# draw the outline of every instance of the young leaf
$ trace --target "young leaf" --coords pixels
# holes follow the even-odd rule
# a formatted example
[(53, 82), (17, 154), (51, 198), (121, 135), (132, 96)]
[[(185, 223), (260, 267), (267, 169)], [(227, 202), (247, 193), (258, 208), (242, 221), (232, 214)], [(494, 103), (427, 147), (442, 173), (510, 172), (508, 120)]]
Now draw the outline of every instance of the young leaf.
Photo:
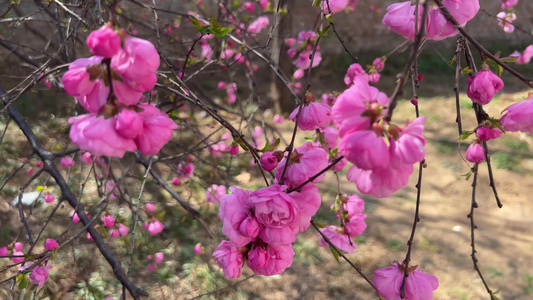
[(330, 246), (330, 250), (332, 253), (337, 262), (340, 263), (339, 254), (332, 246)]

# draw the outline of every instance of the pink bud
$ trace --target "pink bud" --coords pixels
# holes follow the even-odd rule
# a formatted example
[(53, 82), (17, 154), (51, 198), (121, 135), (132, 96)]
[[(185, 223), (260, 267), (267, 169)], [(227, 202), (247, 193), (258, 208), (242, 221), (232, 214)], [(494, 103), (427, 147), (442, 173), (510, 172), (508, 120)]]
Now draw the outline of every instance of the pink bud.
[(21, 262), (24, 261), (25, 258), (21, 255), (23, 255), (25, 254), (19, 251), (14, 251), (13, 254), (13, 256), (21, 256), (19, 257), (13, 257), (12, 260), (16, 264)]
[(14, 245), (14, 249), (17, 251), (22, 251), (23, 247), (23, 244), (19, 242), (16, 242)]
[(95, 241), (94, 240), (90, 233), (87, 233), (87, 239), (91, 241)]
[(81, 160), (83, 160), (81, 161), (87, 164), (92, 164), (92, 160), (91, 153), (87, 152), (85, 152), (82, 156)]
[(60, 162), (61, 167), (66, 168), (74, 166), (75, 164), (74, 160), (71, 157), (67, 156), (65, 157), (63, 157)]
[(154, 255), (154, 262), (157, 263), (161, 263), (163, 261), (164, 257), (164, 253), (163, 252), (159, 252)]
[(174, 177), (172, 180), (172, 184), (176, 186), (179, 185), (180, 185), (180, 179), (178, 177)]
[(30, 169), (27, 170), (27, 174), (29, 175), (33, 175), (34, 174), (34, 170), (30, 168)]
[(41, 168), (43, 166), (43, 162), (41, 161), (37, 161), (39, 162), (36, 162), (35, 166), (39, 168)]
[(221, 89), (222, 90), (226, 88), (226, 84), (224, 82), (220, 81), (218, 84), (218, 89)]
[(45, 249), (49, 251), (53, 251), (54, 250), (59, 246), (56, 240), (54, 239), (46, 239), (44, 246)]
[(254, 4), (250, 2), (247, 2), (243, 4), (243, 9), (247, 10), (249, 12), (254, 12), (255, 8)]
[(54, 195), (50, 194), (51, 193), (47, 193), (44, 195), (44, 199), (46, 203), (52, 203), (55, 199)]
[(116, 229), (111, 229), (109, 232), (109, 234), (111, 238), (115, 238), (119, 237), (120, 234), (118, 230)]
[(279, 162), (277, 157), (273, 155), (273, 152), (264, 152), (260, 159), (261, 167), (262, 165), (263, 169), (269, 172), (273, 170), (277, 167), (278, 163)]
[(114, 227), (115, 223), (115, 218), (108, 214), (105, 214), (102, 218), (104, 227), (108, 227), (109, 228)]
[(156, 269), (156, 265), (154, 264), (149, 264), (148, 266), (147, 264), (147, 269), (152, 272), (154, 272)]
[(233, 145), (233, 144), (229, 147), (228, 152), (231, 155), (237, 155), (239, 152), (239, 147), (237, 145)]
[(417, 104), (418, 106), (418, 100), (416, 98), (412, 98), (411, 101), (412, 104), (416, 106)]
[(203, 250), (201, 244), (202, 243), (197, 243), (194, 248), (194, 252), (199, 255), (202, 254)]
[(153, 203), (149, 202), (145, 204), (145, 207), (146, 211), (150, 213), (154, 211), (156, 207), (155, 206)]
[(120, 223), (119, 225), (118, 223), (118, 229), (119, 233), (121, 236), (125, 236), (127, 235), (129, 231), (129, 227), (125, 225)]
[(121, 48), (121, 40), (117, 33), (115, 32), (110, 24), (106, 24), (101, 28), (92, 32), (89, 35), (87, 39), (87, 44), (91, 52), (96, 56), (100, 56), (110, 58), (116, 54)]
[(470, 162), (475, 163), (481, 163), (484, 159), (485, 161), (485, 153), (484, 149), (482, 145), (478, 143), (472, 143), (468, 148), (466, 152), (465, 158)]
[(277, 114), (275, 115), (274, 115), (273, 119), (274, 123), (279, 124), (283, 123), (285, 121), (284, 117)]

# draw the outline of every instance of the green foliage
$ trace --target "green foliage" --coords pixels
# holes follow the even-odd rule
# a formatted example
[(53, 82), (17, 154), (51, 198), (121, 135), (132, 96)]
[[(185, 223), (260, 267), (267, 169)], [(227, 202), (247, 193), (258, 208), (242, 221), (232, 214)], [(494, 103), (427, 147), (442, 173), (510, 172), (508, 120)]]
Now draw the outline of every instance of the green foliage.
[(492, 153), (491, 160), (492, 162), (496, 168), (502, 169), (513, 170), (517, 170), (520, 166), (520, 159), (513, 155), (509, 153), (503, 152), (497, 152), (493, 154)]
[(405, 247), (405, 243), (398, 239), (393, 239), (395, 238), (387, 240), (387, 248), (394, 250), (403, 250)]
[(524, 294), (528, 295), (533, 293), (533, 274), (527, 274), (523, 276), (523, 279), (525, 283), (526, 284), (522, 287)]

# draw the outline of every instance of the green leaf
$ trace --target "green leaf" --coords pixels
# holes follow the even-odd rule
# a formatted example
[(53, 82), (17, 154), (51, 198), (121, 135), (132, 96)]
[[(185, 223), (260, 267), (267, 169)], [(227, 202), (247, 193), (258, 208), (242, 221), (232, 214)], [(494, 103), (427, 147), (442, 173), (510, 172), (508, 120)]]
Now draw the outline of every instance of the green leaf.
[(505, 62), (512, 63), (517, 61), (519, 57), (515, 56), (507, 56), (509, 57), (500, 58), (501, 63), (502, 62)]
[(462, 140), (466, 140), (475, 132), (471, 131), (463, 131), (463, 132), (460, 137), (459, 139)]
[(505, 133), (505, 131), (503, 127), (499, 122), (499, 119), (489, 118), (489, 120), (492, 124), (498, 128), (503, 132)]
[(450, 65), (454, 64), (457, 60), (457, 55), (453, 55), (455, 56), (447, 63)]
[(332, 14), (328, 14), (324, 17), (331, 23), (335, 23), (334, 22), (332, 18)]
[(468, 181), (472, 175), (473, 174), (471, 171), (467, 173), (460, 176), (465, 176), (465, 180)]
[(230, 32), (230, 28), (226, 27), (222, 27), (212, 31), (215, 36), (220, 38), (225, 36)]
[(24, 274), (20, 274), (16, 276), (16, 281), (18, 282), (18, 286), (17, 286), (19, 290), (22, 290), (27, 287), (29, 283), (27, 279)]
[(325, 26), (322, 30), (318, 30), (318, 34), (321, 36), (327, 36), (328, 34), (328, 32), (331, 27), (332, 26), (329, 25)]
[(241, 148), (245, 151), (249, 151), (249, 149), (248, 148), (244, 142), (241, 137), (237, 137), (235, 138), (234, 136), (234, 141), (241, 146)]
[(40, 192), (44, 191), (45, 187), (43, 186), (38, 186), (36, 189), (36, 191)]
[(466, 67), (461, 70), (461, 74), (469, 74), (474, 72), (468, 67)]
[(314, 0), (312, 4), (312, 6), (319, 6), (322, 1), (323, 0)]
[(269, 141), (267, 140), (265, 145), (263, 149), (258, 152), (264, 152), (269, 151), (270, 145)]
[(337, 262), (340, 263), (339, 254), (332, 246), (330, 246), (330, 250)]
[(211, 33), (211, 26), (205, 25), (207, 26), (202, 26), (199, 30), (199, 31), (202, 35), (206, 35), (210, 33)]
[(501, 66), (493, 60), (488, 58), (486, 62), (495, 69), (497, 75), (501, 77), (501, 76), (503, 72), (503, 67)]
[(189, 16), (189, 19), (193, 25), (194, 26), (200, 31), (202, 27), (201, 23), (195, 18), (194, 18), (191, 16)]

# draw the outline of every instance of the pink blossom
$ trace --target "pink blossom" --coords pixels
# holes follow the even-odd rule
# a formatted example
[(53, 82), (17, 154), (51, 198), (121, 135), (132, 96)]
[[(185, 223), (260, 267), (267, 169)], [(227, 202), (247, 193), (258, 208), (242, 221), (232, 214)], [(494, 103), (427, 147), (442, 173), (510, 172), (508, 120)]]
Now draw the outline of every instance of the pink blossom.
[(86, 42), (90, 50), (93, 55), (102, 57), (109, 58), (113, 57), (121, 48), (121, 40), (116, 31), (113, 29), (111, 24), (107, 24), (99, 29), (91, 32), (88, 37)]
[(127, 109), (122, 109), (114, 118), (114, 127), (118, 134), (127, 139), (134, 139), (143, 134), (143, 120), (141, 117), (141, 115), (133, 110)]
[[(92, 113), (98, 113), (102, 107), (106, 104), (110, 89), (105, 85), (103, 77), (106, 73), (102, 68), (101, 64), (102, 57), (92, 57), (88, 58), (82, 58), (76, 60), (69, 65), (69, 70), (62, 76), (62, 82), (65, 90), (69, 95), (74, 96), (83, 107)], [(94, 76), (91, 81), (91, 74), (94, 74)]]
[(425, 151), (424, 147), (425, 143), (425, 138), (421, 135), (424, 128), (424, 123), (426, 120), (426, 116), (421, 116), (416, 119), (412, 122), (407, 121), (406, 125), (399, 133), (399, 138), (395, 141), (390, 142), (395, 144), (395, 153), (399, 158), (402, 163), (407, 164), (411, 164), (422, 161), (425, 156)]
[(212, 57), (213, 54), (213, 50), (209, 43), (203, 40), (201, 42), (200, 40), (201, 52), (200, 56), (204, 58), (208, 61), (210, 61)]
[(494, 128), (490, 128), (486, 126), (481, 126), (476, 130), (476, 134), (480, 141), (487, 141), (493, 139), (495, 139), (502, 135), (503, 133), (499, 128), (495, 127)]
[[(284, 182), (291, 187), (295, 187), (309, 179), (323, 169), (328, 165), (327, 153), (323, 148), (314, 146), (311, 142), (308, 142), (303, 145), (294, 149), (289, 159), (290, 163), (287, 167), (285, 175)], [(284, 157), (277, 166), (277, 172), (275, 173), (275, 177), (278, 182), (281, 181), (281, 176), (284, 168), (287, 161), (287, 157)], [(324, 179), (325, 173), (316, 178), (312, 183), (316, 183)]]
[(484, 161), (485, 159), (485, 151), (483, 147), (480, 143), (476, 142), (475, 142), (469, 146), (466, 152), (466, 153), (465, 157), (467, 161), (474, 163), (478, 163), (478, 164)]
[(361, 199), (358, 195), (354, 194), (348, 197), (345, 197), (345, 203), (343, 203), (342, 209), (347, 212), (347, 216), (350, 217), (360, 214), (364, 211), (365, 205), (364, 200)]
[(219, 217), (223, 222), (222, 232), (226, 235), (235, 246), (239, 247), (243, 247), (257, 237), (260, 229), (260, 225), (256, 218), (252, 213), (252, 206), (249, 200), (251, 193), (250, 191), (242, 190), (232, 186), (228, 189), (232, 190), (232, 194), (228, 194), (222, 197), (220, 201)]
[(183, 166), (183, 163), (179, 163), (181, 164), (178, 164), (178, 169), (177, 171), (180, 176), (184, 178), (188, 178), (193, 176), (195, 168), (194, 164), (192, 163), (186, 164), (188, 165)]
[[(258, 222), (265, 226), (264, 230), (269, 230), (269, 228), (284, 229), (288, 228), (287, 236), (283, 236), (289, 239), (287, 242), (293, 242), (296, 232), (299, 220), (299, 209), (294, 199), (289, 194), (285, 193), (286, 187), (278, 184), (274, 184), (266, 188), (261, 188), (250, 195), (249, 202), (252, 209), (253, 209)], [(273, 237), (268, 232), (264, 233), (265, 237)], [(265, 240), (265, 242), (269, 243), (274, 241)]]
[[(339, 249), (351, 254), (354, 252), (357, 247), (357, 245), (344, 233), (342, 229), (335, 226), (328, 226), (319, 230), (329, 239), (329, 241)], [(329, 244), (324, 240), (326, 239), (321, 238), (320, 243), (319, 241), (320, 246), (324, 247), (329, 248)], [(318, 234), (319, 237), (322, 237), (322, 235)]]
[(86, 163), (87, 164), (92, 164), (93, 160), (92, 162), (92, 157), (90, 152), (85, 152), (82, 156), (81, 158), (82, 162)]
[(224, 89), (226, 88), (226, 84), (224, 82), (220, 81), (217, 86), (219, 90), (220, 89)]
[(380, 117), (380, 108), (388, 104), (390, 100), (387, 96), (376, 88), (371, 86), (364, 80), (360, 79), (356, 79), (353, 85), (338, 96), (332, 108), (332, 116), (341, 138), (351, 132), (360, 130), (369, 129), (371, 125), (371, 119)]
[(249, 12), (254, 12), (255, 8), (254, 4), (251, 2), (245, 2), (242, 6), (244, 10), (247, 10)]
[[(327, 104), (311, 101), (309, 104), (301, 106), (301, 110), (300, 115), (298, 122), (298, 126), (301, 130), (312, 131), (327, 126), (331, 121), (331, 107)], [(289, 115), (289, 120), (296, 122), (297, 115), (300, 110), (300, 105)]]
[(515, 62), (518, 64), (528, 64), (533, 57), (533, 45), (529, 45), (523, 52), (523, 53), (516, 51), (509, 56), (513, 56), (518, 57), (517, 61)]
[(112, 238), (116, 238), (120, 236), (120, 234), (118, 230), (116, 229), (110, 229), (109, 232), (110, 237)]
[(26, 171), (28, 175), (33, 175), (34, 174), (34, 170), (30, 168), (31, 169), (29, 169)]
[(171, 183), (172, 181), (172, 184), (176, 186), (179, 185), (180, 185), (181, 182), (179, 178), (177, 177), (173, 177)]
[(14, 251), (12, 255), (17, 257), (12, 257), (12, 261), (16, 264), (23, 262), (25, 260), (24, 253), (23, 253), (19, 251)]
[(30, 283), (37, 285), (39, 286), (37, 287), (42, 287), (49, 276), (47, 271), (53, 267), (49, 264), (48, 266), (40, 267), (42, 266), (37, 266), (32, 269), (32, 273), (29, 275)]
[(279, 124), (283, 123), (285, 121), (284, 117), (277, 114), (275, 116), (274, 114), (273, 121), (274, 123)]
[(458, 23), (464, 26), (467, 22), (474, 18), (477, 13), (480, 9), (479, 0), (442, 0), (444, 5)]
[(7, 247), (1, 247), (0, 250), (0, 256), (7, 256), (9, 255), (9, 251)]
[(248, 28), (248, 32), (249, 32), (251, 36), (255, 36), (269, 25), (269, 18), (265, 16), (261, 16), (250, 24)]
[(319, 65), (322, 60), (322, 57), (320, 51), (315, 51), (314, 54), (312, 64), (311, 63), (311, 57), (313, 53), (313, 49), (308, 51), (303, 51), (299, 54), (297, 58), (293, 63), (298, 69), (305, 70), (311, 68), (309, 67), (314, 68)]
[(59, 245), (55, 239), (46, 239), (45, 243), (44, 244), (44, 248), (49, 251), (55, 250)]
[(72, 126), (70, 132), (70, 139), (82, 150), (88, 151), (97, 156), (104, 155), (114, 157), (123, 157), (126, 151), (135, 151), (137, 148), (133, 140), (124, 138), (115, 131), (112, 117), (105, 120), (105, 116), (98, 116), (95, 114), (88, 114), (75, 117), (71, 117), (68, 121)]
[(368, 78), (369, 82), (374, 83), (375, 83), (379, 82), (381, 75), (378, 73), (372, 73), (370, 74), (369, 74)]
[(518, 1), (519, 0), (500, 0), (500, 2), (502, 2), (501, 8), (504, 9), (508, 9), (516, 5)]
[(399, 189), (403, 187), (408, 183), (409, 177), (413, 171), (413, 166), (410, 164), (405, 164), (397, 163), (395, 167), (391, 163), (390, 167), (382, 169), (364, 170), (354, 166), (349, 169), (347, 175), (348, 180), (355, 183), (359, 191), (365, 194), (369, 194), (377, 198), (381, 198), (388, 197)]
[(155, 264), (148, 264), (147, 267), (148, 270), (152, 272), (153, 272), (157, 269), (157, 265)]
[(229, 146), (228, 150), (228, 154), (233, 155), (237, 155), (239, 152), (239, 146), (235, 144), (233, 144)]
[(161, 263), (164, 259), (164, 254), (163, 252), (159, 252), (154, 255), (154, 261), (156, 264)]
[(45, 193), (44, 198), (46, 203), (51, 203), (55, 200), (55, 196), (49, 193)]
[[(75, 211), (76, 210), (72, 210), (69, 215), (72, 217), (72, 223), (75, 224), (79, 222), (80, 220), (79, 216), (78, 215)], [(90, 216), (86, 210), (85, 213), (90, 220)]]
[[(140, 92), (148, 91), (154, 87), (157, 79), (155, 74), (160, 64), (160, 59), (157, 51), (152, 43), (146, 40), (135, 38), (126, 38), (124, 41), (124, 48), (115, 55), (111, 61), (111, 68), (120, 75), (123, 81), (127, 81), (132, 88)], [(127, 105), (136, 104), (134, 103), (123, 103)]]
[(294, 48), (289, 48), (287, 51), (287, 56), (291, 58), (292, 58), (296, 57), (297, 53), (297, 50)]
[(262, 9), (265, 10), (267, 9), (269, 5), (269, 1), (267, 0), (259, 0), (259, 4)]
[(247, 264), (254, 273), (262, 275), (269, 276), (280, 274), (291, 265), (294, 254), (291, 244), (271, 245), (257, 242), (253, 245), (248, 255)]
[(156, 206), (151, 202), (149, 202), (145, 204), (145, 210), (150, 213), (154, 212), (156, 208)]
[(226, 278), (237, 278), (241, 276), (242, 267), (243, 263), (243, 255), (239, 249), (235, 245), (230, 242), (226, 241), (222, 241), (217, 247), (214, 252), (213, 255), (217, 263), (223, 270)]
[(237, 93), (237, 84), (235, 83), (228, 83), (226, 86), (226, 91), (228, 98), (227, 102), (229, 103), (227, 104), (232, 104), (236, 102), (237, 98), (236, 91)]
[(109, 228), (114, 227), (115, 223), (115, 218), (107, 213), (102, 216), (102, 219), (104, 227), (108, 227)]
[(292, 47), (296, 44), (296, 40), (293, 38), (288, 38), (284, 39), (284, 44), (288, 47)]
[[(388, 300), (400, 300), (401, 296), (401, 287), (403, 280), (405, 267), (395, 260), (390, 267), (375, 270), (372, 281), (381, 297)], [(406, 279), (405, 286), (405, 295), (404, 300), (410, 300), (433, 299), (433, 291), (437, 289), (439, 285), (437, 277), (433, 275), (425, 273), (414, 266), (410, 266), (408, 271), (409, 275)]]
[(143, 228), (147, 230), (148, 231), (150, 235), (157, 235), (163, 231), (164, 227), (163, 223), (160, 222), (157, 218), (153, 217), (149, 220), (145, 221)]
[(140, 152), (145, 155), (154, 155), (158, 153), (164, 145), (172, 139), (173, 135), (173, 130), (177, 128), (177, 124), (164, 113), (154, 106), (147, 104), (142, 104), (138, 107), (144, 110), (138, 113), (143, 120), (143, 133), (136, 138), (135, 142), (138, 147)]
[(41, 161), (37, 161), (35, 165), (36, 167), (41, 168), (43, 166), (43, 162)]
[(280, 151), (276, 152), (280, 154), (276, 154), (275, 152), (264, 152), (260, 159), (260, 163), (263, 169), (269, 172), (275, 169), (277, 166), (280, 159), (283, 155)]
[[(429, 9), (430, 9), (428, 14), (427, 19), (426, 35), (427, 39), (439, 41), (452, 36), (456, 35), (458, 32), (452, 23), (448, 21), (437, 6), (432, 5)], [(453, 1), (463, 1), (461, 0), (450, 0)], [(478, 6), (479, 9), (479, 3)], [(420, 28), (417, 29), (420, 30)]]
[(301, 232), (305, 231), (310, 225), (311, 217), (315, 215), (319, 208), (321, 203), (321, 196), (318, 191), (318, 187), (312, 184), (308, 184), (301, 188), (299, 192), (297, 191), (291, 192), (290, 195), (294, 200), (298, 207), (299, 211), (299, 224), (298, 231)]
[[(232, 49), (225, 49), (221, 54), (221, 59), (225, 60), (226, 59), (230, 59), (235, 53), (236, 52)], [(219, 81), (219, 89), (224, 89), (224, 87), (221, 88), (220, 85), (220, 83), (224, 83)]]
[(338, 162), (338, 163), (334, 165), (332, 169), (336, 172), (340, 172), (341, 171), (345, 168), (347, 164), (347, 160), (344, 158)]
[(368, 81), (368, 75), (359, 63), (355, 63), (351, 65), (350, 65), (344, 77), (344, 83), (349, 86), (354, 83), (355, 78), (357, 77), (361, 77), (366, 81)]
[(218, 185), (214, 184), (206, 190), (206, 201), (210, 202), (214, 204), (219, 204), (222, 197), (227, 194), (225, 185)]
[(23, 247), (23, 244), (19, 242), (15, 242), (17, 243), (14, 243), (13, 247), (15, 251), (22, 251)]
[(95, 241), (94, 240), (91, 234), (89, 233), (87, 233), (87, 239), (91, 241)]
[(365, 220), (367, 216), (366, 214), (354, 214), (353, 216), (349, 217), (347, 217), (344, 221), (344, 231), (348, 236), (353, 237), (357, 236), (361, 234), (366, 230), (367, 226), (365, 222)]
[(106, 182), (105, 191), (106, 194), (109, 194), (109, 199), (116, 199), (117, 195), (120, 195), (120, 191), (118, 189), (115, 185), (115, 183), (112, 179), (108, 179)]
[[(399, 3), (395, 3), (388, 6), (386, 10), (387, 11), (383, 18), (382, 23), (387, 26), (388, 29), (391, 30), (407, 39), (414, 40), (415, 13), (416, 9), (414, 5), (411, 5), (411, 1), (406, 1)], [(421, 23), (422, 15), (422, 11), (421, 7), (418, 11), (418, 22)], [(418, 28), (421, 28), (420, 24), (418, 24)]]
[(197, 243), (194, 248), (194, 252), (198, 255), (202, 254), (203, 252), (203, 248), (201, 244), (202, 243)]
[(479, 72), (473, 76), (468, 78), (468, 84), (467, 95), (473, 102), (478, 104), (485, 105), (489, 103), (497, 92), (504, 87), (504, 83), (501, 78), (494, 74), (487, 65), (482, 65), (482, 66)]
[(121, 236), (125, 236), (127, 235), (129, 231), (129, 227), (123, 224), (119, 223), (118, 226), (118, 231), (120, 235)]
[(499, 21), (498, 25), (503, 28), (504, 31), (508, 33), (512, 33), (513, 32), (515, 28), (512, 24), (513, 21), (516, 20), (516, 15), (513, 13), (499, 12), (496, 16), (499, 20)]
[(527, 132), (533, 135), (533, 118), (531, 117), (533, 114), (533, 94), (531, 94), (526, 100), (513, 104), (508, 107), (501, 112), (505, 113), (498, 122), (503, 126), (504, 130), (514, 132), (519, 131), (523, 132)]
[(302, 69), (297, 69), (294, 73), (293, 75), (294, 79), (299, 79), (301, 78), (305, 75), (305, 71), (301, 70)]
[(60, 162), (61, 167), (66, 168), (68, 168), (74, 166), (75, 164), (74, 159), (73, 161), (72, 157), (66, 156), (67, 157), (63, 157)]
[(377, 71), (381, 71), (383, 70), (385, 66), (385, 62), (386, 58), (384, 57), (378, 57), (373, 60), (372, 65)]
[(350, 133), (342, 138), (338, 148), (340, 154), (344, 156), (347, 160), (363, 170), (367, 170), (385, 168), (389, 162), (389, 150), (382, 136), (378, 136), (373, 130), (364, 130)]
[(323, 3), (323, 9), (326, 14), (332, 13), (336, 13), (341, 12), (345, 10), (348, 4), (348, 0), (324, 0)]
[(334, 149), (337, 147), (339, 135), (338, 130), (333, 127), (325, 127), (322, 131), (323, 136), (326, 143), (330, 149)]

